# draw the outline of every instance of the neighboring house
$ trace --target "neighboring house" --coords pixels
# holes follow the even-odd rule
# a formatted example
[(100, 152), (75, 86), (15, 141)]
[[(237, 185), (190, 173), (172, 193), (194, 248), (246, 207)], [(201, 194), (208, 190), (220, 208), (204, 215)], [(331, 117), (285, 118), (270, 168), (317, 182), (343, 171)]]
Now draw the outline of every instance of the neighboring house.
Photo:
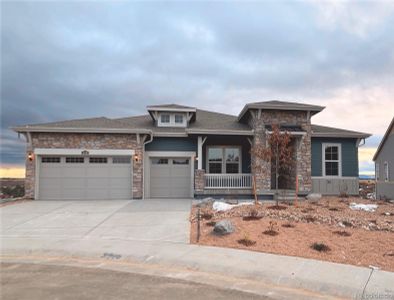
[[(253, 166), (263, 163), (251, 154), (251, 149), (260, 143), (266, 143), (265, 138), (274, 123), (280, 125), (281, 130), (290, 132), (294, 154), (292, 177), (284, 183), (279, 181), (279, 189), (294, 189), (297, 175), (299, 180), (299, 193), (304, 195), (312, 191), (328, 194), (337, 194), (344, 192), (358, 195), (358, 146), (369, 134), (311, 124), (311, 117), (325, 108), (320, 106), (280, 101), (247, 103), (238, 116), (234, 116), (175, 104), (147, 106), (147, 115), (113, 119), (103, 117), (14, 127), (14, 130), (26, 136), (27, 143), (26, 164), (26, 196), (37, 199), (106, 199), (171, 198), (216, 196), (249, 197), (253, 194), (252, 185)], [(256, 189), (260, 198), (273, 198), (275, 182), (270, 174), (264, 176), (256, 173)]]
[(377, 199), (394, 199), (394, 118), (393, 118), (378, 148), (372, 160), (375, 162), (376, 196)]

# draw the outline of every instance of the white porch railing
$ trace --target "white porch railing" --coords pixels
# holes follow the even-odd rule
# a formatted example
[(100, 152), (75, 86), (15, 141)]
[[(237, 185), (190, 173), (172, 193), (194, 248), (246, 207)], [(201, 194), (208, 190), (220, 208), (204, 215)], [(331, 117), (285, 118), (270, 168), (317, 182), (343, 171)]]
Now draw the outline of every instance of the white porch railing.
[(252, 188), (252, 174), (205, 174), (205, 188), (210, 189), (233, 189)]

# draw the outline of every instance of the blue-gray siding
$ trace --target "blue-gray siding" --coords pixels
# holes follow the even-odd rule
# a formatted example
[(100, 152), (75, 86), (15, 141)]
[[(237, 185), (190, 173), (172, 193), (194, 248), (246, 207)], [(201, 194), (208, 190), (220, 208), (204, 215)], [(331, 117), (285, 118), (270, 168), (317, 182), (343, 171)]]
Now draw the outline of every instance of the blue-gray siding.
[[(379, 153), (376, 158), (375, 164), (379, 164), (379, 172), (378, 179), (376, 182), (376, 194), (378, 199), (385, 198), (394, 199), (394, 127), (384, 143)], [(388, 181), (385, 181), (384, 166), (385, 161), (388, 163), (389, 177)]]
[(312, 143), (311, 147), (312, 155), (312, 176), (322, 176), (322, 143), (340, 143), (342, 150), (342, 177), (359, 177), (358, 160), (358, 156), (357, 139), (335, 138), (312, 138)]
[(182, 138), (160, 137), (155, 137), (151, 143), (149, 143), (145, 146), (145, 150), (148, 151), (190, 151), (197, 152), (197, 139), (193, 137)]

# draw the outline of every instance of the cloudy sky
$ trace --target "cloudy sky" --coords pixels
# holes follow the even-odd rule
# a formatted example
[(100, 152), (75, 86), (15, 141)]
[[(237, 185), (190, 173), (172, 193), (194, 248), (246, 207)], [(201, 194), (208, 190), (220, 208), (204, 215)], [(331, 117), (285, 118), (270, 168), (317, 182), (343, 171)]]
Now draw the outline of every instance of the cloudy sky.
[(146, 104), (178, 103), (215, 111), (238, 114), (246, 102), (275, 99), (311, 103), (327, 106), (325, 110), (311, 119), (314, 123), (372, 133), (373, 135), (360, 150), (360, 171), (365, 174), (373, 172), (372, 156), (394, 113), (394, 1), (320, 2), (309, 1), (209, 2), (134, 2), (112, 1), (41, 2), (3, 1), (1, 5), (1, 129), (2, 175), (24, 175), (24, 141), (8, 128), (13, 125), (100, 116), (121, 117), (145, 113)]

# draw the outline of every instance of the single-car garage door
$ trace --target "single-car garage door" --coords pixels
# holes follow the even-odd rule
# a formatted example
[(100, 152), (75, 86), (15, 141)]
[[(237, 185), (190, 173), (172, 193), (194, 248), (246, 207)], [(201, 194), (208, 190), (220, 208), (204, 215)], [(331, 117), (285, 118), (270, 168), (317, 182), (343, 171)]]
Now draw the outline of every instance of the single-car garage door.
[(131, 199), (132, 168), (131, 156), (94, 156), (90, 157), (76, 156), (39, 156), (39, 198), (48, 200), (89, 199)]
[(151, 158), (150, 179), (150, 197), (155, 198), (189, 198), (191, 195), (191, 163), (189, 158)]

